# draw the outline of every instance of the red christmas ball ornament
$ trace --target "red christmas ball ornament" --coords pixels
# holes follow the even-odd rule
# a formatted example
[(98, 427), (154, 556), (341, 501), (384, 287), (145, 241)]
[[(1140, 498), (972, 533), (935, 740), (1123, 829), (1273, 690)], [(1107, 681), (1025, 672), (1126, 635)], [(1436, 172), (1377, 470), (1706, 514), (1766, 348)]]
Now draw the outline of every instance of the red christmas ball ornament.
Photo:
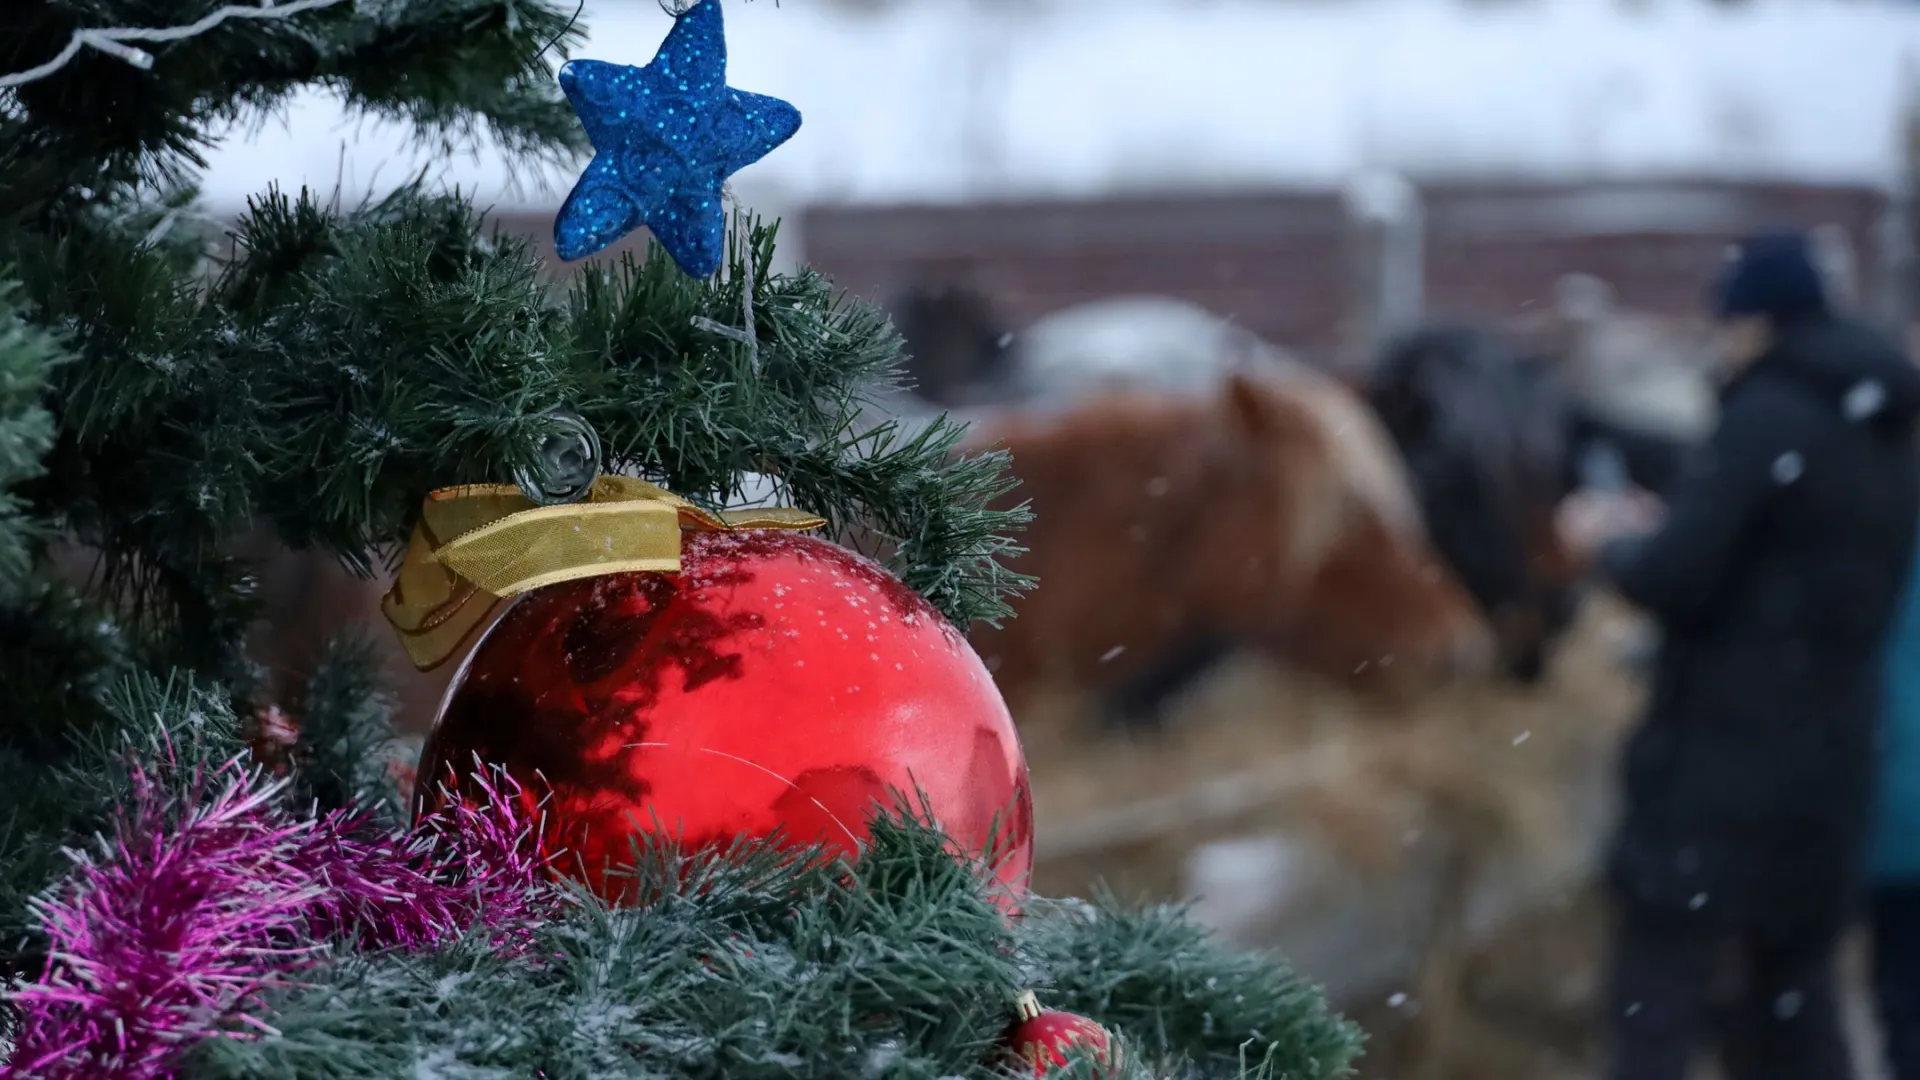
[(1006, 1037), (1014, 1054), (1032, 1068), (1036, 1077), (1044, 1077), (1054, 1070), (1068, 1064), (1067, 1050), (1075, 1046), (1083, 1046), (1092, 1050), (1103, 1072), (1117, 1064), (1110, 1035), (1104, 1027), (1091, 1019), (1070, 1013), (1042, 1009), (1035, 995), (1023, 992), (1016, 1006), (1017, 1020)]
[(285, 775), (290, 769), (293, 752), (299, 741), (300, 725), (277, 705), (267, 705), (255, 709), (250, 718), (245, 734), (253, 759), (273, 775)]
[(691, 851), (782, 833), (794, 846), (820, 842), (850, 855), (864, 838), (872, 809), (921, 792), (938, 826), (971, 853), (995, 852), (998, 878), (1023, 895), (1032, 859), (1032, 818), (1027, 768), (1009, 713), (987, 670), (959, 632), (916, 593), (871, 562), (831, 543), (791, 531), (710, 531), (685, 534), (679, 573), (618, 573), (545, 586), (520, 597), (485, 634), (454, 679), (421, 755), (422, 798), (437, 800), (438, 788), (479, 760), (510, 772), (530, 804), (544, 800), (542, 834), (562, 869), (615, 900), (622, 883), (605, 872), (630, 861), (635, 836), (659, 827)]

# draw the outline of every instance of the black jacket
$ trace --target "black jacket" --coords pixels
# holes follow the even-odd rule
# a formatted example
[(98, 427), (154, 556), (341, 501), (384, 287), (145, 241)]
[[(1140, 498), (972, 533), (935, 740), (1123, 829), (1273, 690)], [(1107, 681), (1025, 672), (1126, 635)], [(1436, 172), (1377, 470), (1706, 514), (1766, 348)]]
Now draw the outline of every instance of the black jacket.
[(1665, 525), (1653, 535), (1609, 546), (1601, 568), (1623, 595), (1653, 615), (1664, 634), (1647, 713), (1625, 752), (1625, 811), (1611, 860), (1613, 884), (1631, 901), (1723, 925), (1787, 932), (1836, 926), (1845, 918), (1860, 872), (1870, 815), (1884, 643), (1908, 571), (1920, 509), (1920, 463), (1912, 440), (1920, 408), (1920, 375), (1888, 340), (1861, 325), (1824, 321), (1792, 329), (1723, 392), (1721, 423), (1672, 486)]

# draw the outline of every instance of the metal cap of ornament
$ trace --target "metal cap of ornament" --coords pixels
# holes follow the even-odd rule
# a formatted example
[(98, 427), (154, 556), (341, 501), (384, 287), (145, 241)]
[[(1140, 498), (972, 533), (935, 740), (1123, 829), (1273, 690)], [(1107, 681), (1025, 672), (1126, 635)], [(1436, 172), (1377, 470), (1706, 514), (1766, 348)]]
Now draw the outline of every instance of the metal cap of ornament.
[(577, 503), (587, 497), (601, 472), (602, 448), (597, 432), (582, 418), (570, 412), (555, 412), (548, 418), (549, 430), (540, 437), (531, 460), (516, 466), (514, 473), (515, 482), (529, 501), (541, 507)]

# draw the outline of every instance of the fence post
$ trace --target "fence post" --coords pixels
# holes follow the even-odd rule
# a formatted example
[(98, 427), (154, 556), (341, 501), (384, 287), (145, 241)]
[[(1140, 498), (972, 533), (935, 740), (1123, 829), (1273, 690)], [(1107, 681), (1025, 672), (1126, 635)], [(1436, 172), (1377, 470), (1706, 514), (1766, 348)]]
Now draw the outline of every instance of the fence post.
[(1914, 316), (1914, 289), (1920, 286), (1920, 257), (1916, 253), (1915, 218), (1916, 197), (1920, 195), (1920, 75), (1911, 56), (1902, 64), (1902, 137), (1901, 174), (1883, 214), (1875, 224), (1875, 244), (1879, 275), (1875, 312), (1904, 343)]
[(1341, 364), (1349, 374), (1365, 374), (1384, 340), (1418, 322), (1424, 314), (1425, 242), (1425, 214), (1419, 192), (1405, 177), (1386, 171), (1365, 171), (1351, 178), (1342, 192), (1346, 229), (1347, 292), (1343, 300), (1346, 314)]
[(1897, 335), (1903, 335), (1911, 319), (1911, 293), (1914, 286), (1915, 249), (1910, 195), (1901, 192), (1896, 194), (1875, 224), (1875, 248), (1879, 272), (1874, 297), (1874, 315)]
[(1839, 309), (1855, 312), (1862, 311), (1866, 301), (1861, 288), (1857, 252), (1852, 238), (1844, 226), (1828, 223), (1817, 226), (1809, 232), (1814, 255), (1831, 303)]

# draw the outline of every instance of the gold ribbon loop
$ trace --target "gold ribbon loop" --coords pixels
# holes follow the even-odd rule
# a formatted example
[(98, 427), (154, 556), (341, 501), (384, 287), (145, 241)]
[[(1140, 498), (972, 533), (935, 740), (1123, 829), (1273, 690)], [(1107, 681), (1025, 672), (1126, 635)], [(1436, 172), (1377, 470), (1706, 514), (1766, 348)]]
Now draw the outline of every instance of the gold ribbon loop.
[(679, 571), (681, 530), (722, 531), (736, 528), (806, 530), (824, 527), (826, 520), (797, 510), (774, 508), (710, 513), (655, 485), (627, 477), (600, 476), (584, 502), (538, 507), (514, 485), (474, 485), (437, 490), (427, 497), (393, 587), (382, 600), (381, 608), (417, 669), (430, 671), (450, 658), (502, 600), (546, 585), (595, 576), (638, 571)]

